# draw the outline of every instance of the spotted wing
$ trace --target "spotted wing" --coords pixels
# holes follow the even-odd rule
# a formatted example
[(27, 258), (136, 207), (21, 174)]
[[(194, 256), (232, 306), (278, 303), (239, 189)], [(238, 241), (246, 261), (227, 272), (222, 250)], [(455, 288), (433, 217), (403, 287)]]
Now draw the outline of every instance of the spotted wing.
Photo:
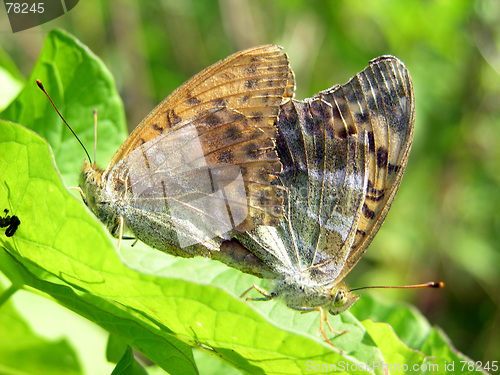
[[(412, 140), (414, 116), (414, 103), (411, 79), (403, 64), (396, 58), (388, 56), (372, 60), (369, 66), (343, 86), (338, 85), (303, 102), (293, 100), (282, 106), (279, 120), (278, 153), (282, 161), (284, 170), (280, 179), (287, 191), (285, 202), (285, 217), (278, 228), (259, 228), (238, 238), (239, 243), (235, 244), (247, 249), (274, 270), (276, 274), (316, 269), (316, 282), (335, 283), (343, 279), (360, 258), (377, 232), (385, 217), (399, 185), (405, 168)], [(224, 250), (232, 248), (226, 244)]]
[[(308, 279), (319, 284), (328, 284), (340, 274), (351, 248), (361, 214), (367, 183), (366, 157), (368, 150), (368, 141), (365, 133), (353, 134), (348, 133), (342, 120), (333, 116), (333, 110), (330, 104), (318, 98), (302, 101), (292, 100), (282, 106), (279, 119), (278, 152), (284, 167), (280, 180), (286, 191), (284, 205), (284, 218), (277, 228), (267, 227), (259, 227), (245, 234), (236, 236), (238, 242), (261, 260), (277, 274), (308, 272)], [(226, 243), (222, 249), (224, 251), (230, 248)]]
[(324, 91), (315, 96), (331, 104), (335, 111), (335, 116), (342, 118), (351, 133), (367, 132), (369, 143), (368, 166), (368, 184), (361, 218), (359, 222), (355, 239), (346, 263), (339, 277), (339, 281), (347, 275), (364, 253), (381, 226), (393, 201), (405, 170), (413, 138), (415, 107), (412, 81), (408, 72), (403, 63), (393, 56), (382, 56), (371, 61), (368, 67), (351, 79), (347, 84)]
[[(207, 68), (189, 80), (177, 89), (155, 108), (132, 133), (115, 155), (107, 168), (105, 173), (115, 168), (117, 164), (133, 151), (157, 138), (179, 130), (186, 126), (194, 125), (199, 137), (203, 150), (214, 163), (238, 165), (242, 173), (248, 198), (248, 217), (236, 228), (242, 231), (250, 229), (257, 225), (276, 225), (282, 216), (282, 200), (280, 187), (276, 185), (276, 174), (281, 171), (281, 165), (275, 150), (276, 124), (279, 108), (285, 97), (293, 96), (294, 84), (293, 73), (289, 66), (287, 57), (278, 46), (267, 45), (239, 52)], [(231, 114), (226, 111), (222, 117), (218, 109), (227, 109)]]
[[(118, 162), (108, 176), (108, 189), (118, 192), (109, 196), (119, 196), (119, 209), (118, 216), (124, 217), (126, 226), (137, 238), (153, 247), (176, 255), (201, 254), (207, 252), (187, 247), (202, 244), (207, 248), (213, 250), (218, 248), (216, 237), (226, 237), (248, 217), (248, 201), (259, 200), (260, 197), (248, 196), (242, 170), (238, 164), (247, 157), (245, 146), (237, 143), (227, 146), (227, 152), (231, 153), (234, 163), (223, 163), (214, 152), (208, 152), (203, 146), (203, 139), (197, 131), (203, 124), (210, 126), (212, 116), (216, 115), (226, 126), (244, 120), (244, 115), (226, 108), (216, 108), (201, 114), (179, 129), (161, 135), (140, 146)], [(243, 129), (244, 133), (255, 129)], [(170, 246), (178, 248), (172, 250)]]

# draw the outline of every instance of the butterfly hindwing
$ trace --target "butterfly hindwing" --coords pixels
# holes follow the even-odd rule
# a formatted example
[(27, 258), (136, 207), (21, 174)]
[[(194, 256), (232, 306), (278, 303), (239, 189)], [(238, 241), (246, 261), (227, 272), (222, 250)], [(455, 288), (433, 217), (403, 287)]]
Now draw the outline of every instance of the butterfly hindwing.
[(370, 65), (344, 85), (337, 85), (303, 101), (291, 100), (282, 105), (278, 123), (279, 133), (277, 140), (279, 157), (284, 165), (280, 180), (286, 190), (283, 220), (277, 228), (260, 227), (238, 237), (238, 243), (273, 269), (276, 275), (308, 271), (307, 279), (318, 284), (337, 284), (343, 279), (361, 257), (380, 227), (390, 207), (404, 172), (413, 136), (414, 110), (413, 87), (407, 70), (396, 57), (384, 56), (371, 61)]

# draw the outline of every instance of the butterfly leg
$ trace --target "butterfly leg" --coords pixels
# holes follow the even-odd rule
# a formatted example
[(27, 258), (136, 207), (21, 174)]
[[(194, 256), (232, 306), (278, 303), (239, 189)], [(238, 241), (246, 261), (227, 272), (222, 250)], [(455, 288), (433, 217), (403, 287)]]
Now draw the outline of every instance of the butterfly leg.
[(267, 301), (272, 299), (273, 297), (272, 295), (263, 289), (254, 284), (239, 296), (242, 298), (247, 294), (253, 289), (254, 289), (263, 295), (265, 297), (260, 298), (256, 298), (248, 297), (247, 296), (246, 301)]
[(115, 251), (119, 252), (120, 249), (123, 236), (123, 230), (124, 220), (122, 216), (120, 216), (119, 218), (118, 227), (119, 225), (118, 238), (118, 243), (117, 250)]
[(326, 323), (328, 327), (331, 332), (337, 335), (342, 335), (348, 332), (348, 330), (341, 331), (337, 331), (333, 329), (328, 320), (328, 314), (324, 313), (323, 309), (320, 307), (319, 307), (315, 309), (319, 311), (320, 311), (320, 315), (322, 319)]
[(296, 310), (301, 311), (301, 313), (306, 313), (314, 311), (318, 311), (320, 314), (320, 331), (326, 342), (330, 345), (334, 347), (342, 352), (342, 350), (333, 344), (330, 340), (326, 334), (324, 327), (324, 321), (332, 332), (336, 334), (342, 334), (348, 331), (338, 332), (334, 330), (333, 330), (329, 322), (328, 323), (327, 315), (324, 311), (322, 307), (304, 307), (288, 306)]
[(69, 187), (69, 190), (77, 190), (80, 194), (82, 198), (82, 199), (85, 203), (86, 201), (83, 191), (80, 187)]
[(320, 331), (328, 344), (334, 347), (339, 350), (342, 354), (343, 353), (342, 349), (339, 348), (332, 343), (326, 334), (325, 330), (324, 329), (324, 323), (322, 322), (326, 322), (327, 325), (332, 332), (338, 335), (341, 335), (347, 332), (347, 330), (340, 332), (333, 330), (328, 320), (328, 316), (327, 315), (324, 311), (322, 307), (318, 307), (314, 309), (320, 312)]

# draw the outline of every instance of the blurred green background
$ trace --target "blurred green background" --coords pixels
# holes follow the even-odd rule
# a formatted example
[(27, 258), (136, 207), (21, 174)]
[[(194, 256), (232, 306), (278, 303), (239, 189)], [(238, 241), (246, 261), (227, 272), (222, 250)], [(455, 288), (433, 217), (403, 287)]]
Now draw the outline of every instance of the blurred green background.
[[(497, 360), (500, 352), (500, 71), (500, 2), (496, 0), (438, 0), (434, 1), (366, 0), (335, 1), (251, 0), (148, 0), (84, 0), (64, 16), (35, 28), (12, 34), (4, 11), (0, 16), (0, 47), (17, 65), (23, 76), (28, 76), (48, 31), (57, 27), (74, 34), (106, 63), (114, 76), (125, 104), (129, 129), (133, 129), (153, 107), (184, 81), (202, 69), (234, 52), (254, 45), (272, 43), (282, 45), (289, 56), (297, 81), (296, 99), (302, 99), (348, 79), (366, 66), (369, 60), (383, 54), (395, 55), (405, 63), (413, 78), (416, 98), (416, 122), (413, 148), (404, 178), (388, 218), (367, 253), (346, 281), (353, 287), (369, 285), (398, 285), (431, 281), (445, 281), (446, 289), (425, 291), (366, 291), (389, 299), (406, 300), (418, 306), (431, 322), (443, 328), (457, 349), (474, 359), (482, 362)], [(0, 102), (0, 109), (8, 104)]]

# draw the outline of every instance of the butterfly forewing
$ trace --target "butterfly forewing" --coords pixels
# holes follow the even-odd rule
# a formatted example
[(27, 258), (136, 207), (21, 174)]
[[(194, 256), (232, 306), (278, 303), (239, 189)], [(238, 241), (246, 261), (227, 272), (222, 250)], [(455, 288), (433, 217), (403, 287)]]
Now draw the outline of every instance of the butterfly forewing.
[[(281, 164), (275, 150), (276, 124), (280, 105), (294, 93), (294, 78), (286, 57), (277, 46), (267, 45), (239, 52), (209, 67), (186, 82), (155, 108), (130, 135), (103, 172), (94, 166), (85, 164), (82, 171), (81, 186), (88, 204), (114, 235), (118, 235), (118, 221), (122, 217), (126, 228), (136, 237), (153, 247), (179, 256), (207, 255), (207, 250), (218, 250), (218, 240), (212, 237), (227, 238), (231, 233), (247, 230), (259, 225), (277, 225), (282, 216), (282, 188), (277, 182), (277, 175), (281, 170)], [(182, 248), (193, 245), (191, 249)]]
[[(281, 216), (281, 195), (276, 184), (276, 175), (282, 168), (274, 148), (274, 139), (276, 135), (276, 123), (279, 107), (285, 97), (293, 95), (294, 85), (294, 78), (286, 56), (278, 46), (268, 45), (239, 52), (212, 66), (199, 73), (177, 89), (151, 112), (135, 130), (113, 158), (107, 169), (112, 169), (115, 164), (139, 146), (165, 133), (169, 133), (189, 124), (193, 124), (196, 128), (208, 163), (230, 163), (241, 167), (248, 197), (249, 213), (246, 220), (238, 226), (240, 231), (250, 229), (255, 225), (276, 225)], [(222, 108), (231, 109), (233, 118), (229, 120), (213, 110)], [(203, 116), (203, 121), (196, 120)]]
[(284, 165), (280, 180), (286, 190), (284, 206), (285, 217), (277, 228), (260, 227), (244, 235), (238, 237), (239, 241), (278, 273), (285, 274), (308, 272), (308, 279), (321, 284), (326, 284), (339, 274), (348, 255), (357, 227), (365, 194), (367, 179), (366, 167), (367, 139), (365, 135), (349, 135), (345, 132), (336, 131), (331, 105), (319, 98), (302, 102), (293, 100), (283, 105), (279, 119), (278, 152)]
[(173, 92), (152, 111), (131, 134), (129, 142), (123, 145), (113, 158), (108, 169), (141, 144), (147, 142), (172, 128), (183, 126), (182, 122), (213, 108), (226, 107), (234, 109), (251, 119), (253, 127), (265, 129), (271, 134), (275, 134), (274, 122), (284, 95), (284, 88), (295, 84), (289, 81), (293, 78), (286, 56), (278, 46), (268, 45), (245, 50), (237, 53), (207, 68), (193, 77)]
[[(208, 241), (212, 238), (224, 235), (242, 223), (248, 216), (248, 201), (241, 169), (236, 164), (226, 163), (222, 160), (212, 160), (212, 155), (202, 148), (201, 140), (194, 124), (189, 124), (170, 132), (163, 134), (140, 146), (118, 162), (109, 175), (111, 181), (126, 181), (127, 190), (124, 194), (123, 202), (128, 206), (127, 225), (133, 229), (142, 226), (143, 231), (134, 231), (140, 240), (161, 242), (166, 234), (151, 232), (149, 228), (159, 226), (163, 222), (174, 228), (178, 243), (181, 248)], [(210, 114), (216, 114), (222, 122), (240, 121), (244, 116), (227, 108), (211, 109)], [(206, 120), (201, 114), (194, 123), (202, 122)]]
[(306, 279), (317, 284), (327, 284), (334, 285), (341, 281), (363, 254), (381, 225), (393, 200), (405, 168), (413, 135), (414, 103), (412, 83), (406, 68), (397, 58), (386, 56), (371, 61), (369, 66), (344, 85), (337, 85), (304, 101), (292, 100), (282, 105), (278, 123), (278, 153), (283, 165), (280, 181), (286, 189), (283, 220), (277, 228), (261, 227), (237, 237), (241, 244), (279, 274), (310, 271)]
[(362, 214), (359, 222), (357, 234), (346, 264), (339, 279), (343, 278), (352, 268), (364, 253), (383, 222), (396, 193), (405, 169), (413, 137), (414, 115), (414, 107), (413, 86), (407, 70), (397, 58), (390, 56), (384, 56), (371, 61), (369, 66), (355, 76), (346, 84), (321, 93), (316, 96), (330, 103), (342, 115), (352, 132), (367, 131), (369, 148), (368, 163), (369, 178)]
[[(291, 100), (282, 105), (278, 123), (277, 149), (283, 165), (280, 181), (285, 189), (284, 217), (278, 227), (259, 227), (230, 241), (222, 242), (220, 260), (243, 271), (259, 276), (277, 279), (270, 294), (253, 287), (265, 296), (256, 300), (282, 299), (290, 308), (303, 312), (320, 311), (320, 329), (327, 342), (331, 343), (323, 328), (323, 320), (328, 324), (324, 311), (336, 315), (349, 309), (360, 297), (351, 293), (341, 281), (361, 257), (381, 225), (393, 200), (403, 174), (412, 140), (414, 113), (412, 84), (404, 65), (394, 57), (386, 56), (371, 61), (369, 66), (343, 86), (338, 85), (303, 101)], [(264, 264), (260, 271), (258, 260)]]

